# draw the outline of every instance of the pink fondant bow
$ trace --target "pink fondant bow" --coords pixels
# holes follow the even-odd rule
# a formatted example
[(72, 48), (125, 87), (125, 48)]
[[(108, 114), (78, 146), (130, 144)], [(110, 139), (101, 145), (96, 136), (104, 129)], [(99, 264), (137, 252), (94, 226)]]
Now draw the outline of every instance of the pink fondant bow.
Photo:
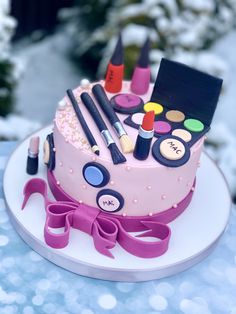
[[(171, 233), (170, 229), (166, 224), (154, 221), (150, 220), (141, 221), (142, 228), (145, 232), (135, 237), (128, 233), (120, 221), (111, 214), (105, 216), (99, 209), (83, 204), (79, 204), (74, 202), (64, 201), (49, 201), (47, 190), (47, 185), (45, 181), (36, 177), (27, 182), (24, 188), (24, 199), (22, 207), (23, 210), (31, 195), (35, 193), (40, 193), (44, 198), (46, 213), (46, 220), (44, 230), (44, 235), (46, 243), (51, 247), (56, 248), (63, 248), (68, 244), (70, 231), (71, 226), (92, 236), (96, 250), (102, 254), (113, 258), (112, 254), (109, 250), (113, 248), (118, 241), (119, 245), (130, 253), (136, 256), (146, 258), (158, 257), (167, 251)], [(159, 239), (153, 242), (143, 241), (136, 237), (151, 237)], [(52, 232), (50, 228), (61, 228), (65, 228), (63, 232), (59, 234)]]

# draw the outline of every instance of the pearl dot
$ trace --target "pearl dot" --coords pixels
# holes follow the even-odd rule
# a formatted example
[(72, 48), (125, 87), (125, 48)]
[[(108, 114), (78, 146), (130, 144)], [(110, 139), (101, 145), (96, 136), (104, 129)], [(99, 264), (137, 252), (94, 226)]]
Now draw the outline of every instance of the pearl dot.
[(93, 156), (92, 159), (92, 161), (96, 161), (97, 159), (97, 157)]
[(179, 176), (177, 180), (178, 180), (178, 182), (182, 181), (183, 177), (181, 176)]
[(87, 189), (87, 186), (85, 184), (81, 187), (84, 189)]
[(59, 166), (62, 167), (63, 165), (63, 163), (61, 162), (59, 162)]
[(111, 185), (114, 185), (115, 183), (112, 179), (110, 182)]
[(70, 141), (66, 138), (65, 141), (67, 143)]
[(135, 204), (137, 204), (138, 200), (136, 199), (134, 199), (133, 202)]
[(178, 206), (179, 205), (175, 204), (174, 203), (173, 208), (177, 208)]
[(129, 171), (131, 170), (131, 167), (130, 166), (126, 166), (126, 170)]
[(53, 151), (56, 152), (56, 148), (54, 146)]
[(154, 214), (151, 212), (150, 211), (149, 216), (152, 216)]
[(73, 173), (73, 169), (71, 169), (68, 171), (72, 174)]
[(192, 187), (191, 189), (192, 193), (195, 189), (195, 187)]
[(165, 200), (166, 199), (166, 195), (164, 193), (161, 197), (162, 200)]
[(57, 181), (56, 184), (59, 185), (60, 185), (60, 181)]
[(126, 218), (127, 214), (125, 212), (122, 214), (124, 218), (125, 216)]
[(151, 185), (148, 185), (147, 188), (147, 190), (151, 190), (152, 186), (151, 188)]
[(98, 297), (98, 303), (100, 307), (106, 310), (110, 310), (116, 307), (117, 303), (117, 301), (115, 297), (116, 296), (114, 296), (110, 294), (103, 294)]
[(80, 84), (83, 89), (89, 88), (90, 86), (90, 81), (87, 79), (85, 78), (81, 80)]
[(81, 200), (79, 200), (79, 203), (82, 204), (84, 202)]
[(191, 184), (189, 181), (187, 184), (188, 188)]

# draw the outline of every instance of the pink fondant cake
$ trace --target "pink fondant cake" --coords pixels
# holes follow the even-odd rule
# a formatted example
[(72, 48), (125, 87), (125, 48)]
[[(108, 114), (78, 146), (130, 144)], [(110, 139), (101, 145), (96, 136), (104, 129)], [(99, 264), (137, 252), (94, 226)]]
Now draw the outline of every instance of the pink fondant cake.
[[(95, 137), (100, 148), (100, 155), (96, 156), (91, 150), (85, 135), (76, 116), (70, 101), (65, 97), (63, 101), (64, 105), (57, 110), (54, 122), (54, 128), (53, 132), (54, 138), (56, 166), (53, 172), (55, 178), (60, 187), (74, 199), (94, 207), (98, 207), (97, 200), (97, 194), (105, 188), (115, 190), (123, 196), (124, 200), (124, 206), (119, 210), (113, 215), (142, 216), (159, 213), (166, 210), (177, 204), (185, 198), (192, 188), (199, 162), (201, 152), (204, 140), (203, 137), (191, 147), (191, 156), (186, 164), (175, 168), (171, 167), (167, 167), (157, 162), (151, 153), (145, 161), (141, 161), (134, 158), (133, 154), (125, 154), (127, 161), (118, 165), (114, 165), (104, 142), (99, 133), (94, 122), (80, 99), (80, 94), (85, 91), (91, 93), (92, 83), (84, 88), (80, 86), (73, 91), (78, 101), (82, 112)], [(83, 176), (83, 167), (90, 162), (99, 163), (107, 169), (110, 175), (109, 180), (105, 186), (101, 187), (95, 187), (90, 185)], [(138, 133), (136, 129), (129, 126), (124, 126), (134, 144)], [(142, 98), (145, 104), (150, 99), (153, 86), (151, 85), (149, 90)], [(130, 82), (124, 82), (121, 93), (130, 93)], [(122, 123), (127, 117), (127, 115), (119, 114)], [(112, 204), (109, 208), (103, 209), (112, 213)], [(114, 140), (116, 137), (112, 129), (111, 130)], [(109, 98), (115, 95), (107, 93)], [(104, 117), (108, 126), (108, 120)], [(103, 86), (105, 82), (100, 82)]]
[[(168, 223), (180, 215), (190, 203), (195, 187), (196, 175), (206, 132), (209, 130), (220, 92), (222, 80), (173, 61), (162, 59), (155, 84), (149, 84), (150, 70), (144, 67), (145, 62), (141, 59), (140, 66), (136, 68), (132, 81), (122, 81), (123, 65), (116, 64), (119, 59), (116, 54), (115, 63), (109, 65), (106, 80), (94, 83), (83, 80), (80, 86), (71, 91), (60, 101), (55, 115), (53, 131), (47, 137), (44, 147), (44, 161), (48, 169), (48, 182), (56, 201), (48, 201), (46, 181), (34, 178), (25, 185), (23, 208), (31, 194), (37, 192), (44, 196), (47, 216), (44, 233), (46, 243), (55, 248), (62, 248), (68, 244), (70, 226), (92, 235), (96, 251), (111, 257), (110, 249), (118, 242), (126, 251), (140, 257), (156, 257), (167, 251), (171, 232)], [(155, 242), (143, 241), (128, 232), (145, 231), (141, 236), (159, 238)], [(59, 228), (64, 226), (64, 233), (54, 234), (50, 228)]]

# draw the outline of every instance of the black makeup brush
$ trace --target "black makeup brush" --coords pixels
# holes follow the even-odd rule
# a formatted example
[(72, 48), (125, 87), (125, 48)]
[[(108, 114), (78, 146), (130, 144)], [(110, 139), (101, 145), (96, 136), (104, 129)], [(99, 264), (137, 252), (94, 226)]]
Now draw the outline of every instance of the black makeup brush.
[(76, 99), (71, 89), (67, 89), (67, 94), (70, 100), (75, 111), (77, 117), (80, 123), (85, 134), (93, 152), (98, 155), (99, 155), (99, 148), (85, 120), (79, 107)]
[(91, 115), (97, 126), (105, 142), (105, 143), (110, 151), (112, 159), (114, 164), (117, 164), (122, 163), (126, 161), (126, 159), (123, 155), (119, 150), (110, 133), (110, 132), (107, 127), (94, 102), (88, 93), (84, 92), (80, 95), (80, 96), (83, 102)]
[(129, 153), (133, 151), (134, 147), (134, 145), (129, 137), (117, 115), (112, 107), (104, 89), (100, 84), (97, 84), (93, 86), (92, 91), (98, 103), (103, 111), (107, 117), (110, 123), (113, 127), (116, 133), (119, 138), (123, 153)]

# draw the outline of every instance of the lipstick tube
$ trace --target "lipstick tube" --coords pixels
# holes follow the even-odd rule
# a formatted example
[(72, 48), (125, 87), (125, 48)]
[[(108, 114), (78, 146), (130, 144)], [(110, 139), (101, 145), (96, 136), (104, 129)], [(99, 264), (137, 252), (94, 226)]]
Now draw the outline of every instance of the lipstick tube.
[(38, 163), (39, 145), (39, 138), (37, 135), (36, 137), (32, 137), (30, 140), (30, 144), (29, 144), (27, 161), (26, 172), (31, 175), (35, 175), (38, 171)]
[(139, 131), (136, 142), (133, 154), (134, 157), (139, 160), (144, 160), (148, 157), (150, 149), (152, 139), (154, 135), (154, 127), (153, 129), (155, 115), (154, 111), (151, 111), (146, 113), (143, 119), (142, 126), (140, 126)]

